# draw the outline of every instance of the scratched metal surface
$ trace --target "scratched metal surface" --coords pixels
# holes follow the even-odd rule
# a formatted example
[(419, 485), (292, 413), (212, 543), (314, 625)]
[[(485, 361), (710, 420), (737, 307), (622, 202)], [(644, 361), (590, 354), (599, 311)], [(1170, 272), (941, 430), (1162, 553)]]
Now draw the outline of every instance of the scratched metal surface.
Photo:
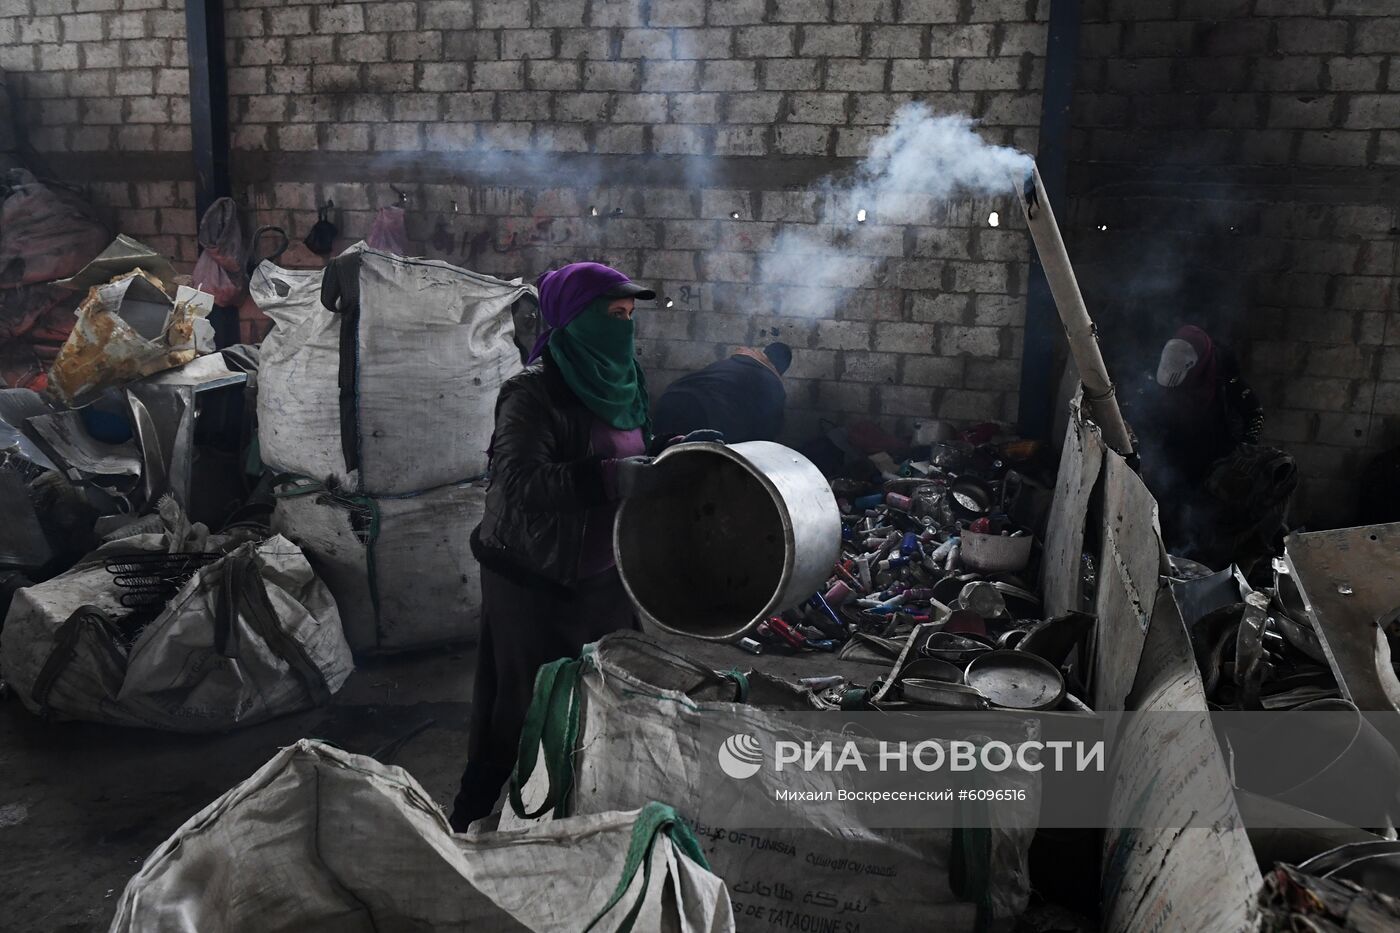
[(1072, 609), (1083, 609), (1079, 579), (1079, 563), (1084, 552), (1084, 518), (1089, 509), (1089, 499), (1103, 465), (1103, 440), (1097, 427), (1082, 418), (1078, 395), (1070, 402), (1070, 425), (1065, 429), (1064, 450), (1060, 452), (1060, 466), (1046, 530), (1042, 571), (1042, 590), (1047, 616), (1063, 615)]
[(1047, 525), (1042, 574), (1043, 597), (1046, 614), (1051, 617), (1081, 609), (1080, 580), (1085, 518), (1090, 496), (1099, 478), (1103, 462), (1104, 446), (1097, 428), (1082, 421), (1077, 397), (1073, 400), (1057, 478), (1053, 502)]
[[(1163, 732), (1179, 719), (1159, 719), (1126, 732), (1112, 763), (1114, 781), (1109, 821), (1120, 828), (1106, 830), (1101, 881), (1104, 933), (1177, 930), (1230, 931), (1253, 929), (1255, 894), (1263, 882), (1231, 786), (1221, 748), (1213, 732), (1186, 734)], [(1136, 710), (1205, 711), (1207, 701), (1185, 627), (1170, 592), (1163, 588), (1158, 594), (1128, 707)], [(1188, 828), (1180, 831), (1169, 828), (1171, 813), (1204, 800), (1214, 801), (1214, 829)], [(1165, 826), (1157, 829), (1128, 828), (1134, 823)]]
[(1400, 708), (1400, 685), (1388, 663), (1377, 664), (1377, 618), (1400, 607), (1400, 523), (1289, 535), (1285, 543), (1285, 557), (1344, 695), (1363, 710), (1388, 710)]
[(1122, 710), (1138, 669), (1139, 660), (1156, 601), (1163, 554), (1157, 520), (1157, 504), (1143, 482), (1121, 457), (1110, 451), (1104, 454), (1104, 499), (1098, 568), (1096, 654), (1093, 690), (1096, 711)]

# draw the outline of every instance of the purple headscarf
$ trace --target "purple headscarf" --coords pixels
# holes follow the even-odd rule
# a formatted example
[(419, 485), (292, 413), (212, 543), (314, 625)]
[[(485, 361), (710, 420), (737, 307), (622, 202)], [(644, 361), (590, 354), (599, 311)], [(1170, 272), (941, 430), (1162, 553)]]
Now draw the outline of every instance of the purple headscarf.
[[(547, 344), (552, 331), (566, 326), (580, 314), (591, 302), (623, 285), (630, 285), (631, 280), (621, 272), (605, 265), (593, 262), (579, 262), (545, 273), (538, 281), (540, 312), (545, 325), (530, 353), (527, 362), (532, 363), (538, 358)], [(645, 290), (632, 285), (633, 294), (646, 295)]]

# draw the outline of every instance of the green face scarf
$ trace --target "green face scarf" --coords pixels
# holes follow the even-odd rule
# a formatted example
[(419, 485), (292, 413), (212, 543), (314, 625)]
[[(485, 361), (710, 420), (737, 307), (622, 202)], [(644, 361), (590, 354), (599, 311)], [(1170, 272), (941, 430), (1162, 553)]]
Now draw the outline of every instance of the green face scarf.
[(643, 373), (635, 357), (633, 322), (608, 315), (608, 300), (600, 299), (593, 302), (565, 327), (556, 330), (550, 335), (549, 350), (567, 384), (589, 410), (610, 426), (625, 430), (643, 428), (644, 435), (649, 433), (649, 402)]

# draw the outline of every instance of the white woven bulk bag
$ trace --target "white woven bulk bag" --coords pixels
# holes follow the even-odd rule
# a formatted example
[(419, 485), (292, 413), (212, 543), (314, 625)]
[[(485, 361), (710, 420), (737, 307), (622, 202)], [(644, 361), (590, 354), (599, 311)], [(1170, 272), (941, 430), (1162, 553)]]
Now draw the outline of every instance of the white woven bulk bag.
[(360, 653), (387, 652), (477, 639), (479, 633), (481, 600), (480, 569), (470, 550), (470, 535), (483, 516), (485, 497), (485, 482), (451, 485), (408, 496), (379, 498), (331, 493), (320, 484), (306, 480), (279, 485), (272, 527), (298, 544), (334, 596), (350, 647)]
[[(474, 478), (484, 473), (499, 385), (523, 369), (515, 337), (511, 306), (535, 290), (519, 281), (507, 282), (434, 260), (411, 259), (365, 248), (337, 259), (351, 264), (359, 311), (347, 322), (321, 304), (322, 272), (290, 272), (263, 262), (252, 278), (249, 292), (276, 325), (265, 341), (259, 408), (263, 461), (281, 470), (335, 483), (347, 490), (377, 496), (406, 494)], [(342, 347), (342, 335), (354, 334), (354, 346)], [(341, 372), (353, 374), (342, 392)]]
[(452, 933), (672, 931), (676, 933), (724, 933), (735, 928), (725, 884), (705, 867), (692, 838), (668, 807), (655, 803), (638, 810), (564, 820), (522, 831), (455, 835), (422, 787), (404, 771), (309, 739), (280, 751), (268, 764), (190, 819), (149, 857), (123, 892), (111, 933), (378, 933), (431, 930)]

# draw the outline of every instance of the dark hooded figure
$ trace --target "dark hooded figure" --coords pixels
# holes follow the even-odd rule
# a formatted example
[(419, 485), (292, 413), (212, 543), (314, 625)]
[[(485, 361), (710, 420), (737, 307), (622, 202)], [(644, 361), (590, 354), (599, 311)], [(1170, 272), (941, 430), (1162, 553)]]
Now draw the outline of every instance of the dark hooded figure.
[[(1258, 398), (1242, 378), (1236, 357), (1197, 326), (1185, 325), (1162, 348), (1155, 376), (1130, 406), (1130, 415), (1141, 453), (1144, 480), (1161, 505), (1162, 532), (1170, 551), (1215, 565), (1248, 558), (1233, 541), (1261, 541), (1272, 535), (1273, 529), (1254, 528), (1262, 521), (1277, 526), (1275, 493), (1292, 479), (1291, 459), (1280, 451), (1258, 446), (1264, 418)], [(1256, 484), (1262, 487), (1254, 502), (1224, 495), (1223, 489)], [(1283, 482), (1274, 482), (1275, 472), (1286, 475)]]
[(635, 299), (652, 300), (654, 293), (631, 282), (623, 273), (598, 263), (575, 263), (545, 274), (539, 282), (540, 313), (545, 327), (529, 355), (530, 369), (506, 382), (499, 392), (489, 462), (490, 478), (483, 520), (472, 536), (472, 551), (481, 565), (482, 619), (468, 743), (468, 762), (450, 821), (457, 830), (490, 813), (513, 767), (538, 668), (552, 660), (577, 656), (584, 646), (615, 630), (639, 627), (613, 559), (612, 528), (617, 503), (624, 498), (660, 491), (659, 472), (643, 454), (651, 435), (645, 379), (635, 356), (633, 315)]
[(1145, 449), (1153, 452), (1151, 457), (1144, 453), (1144, 468), (1152, 485), (1152, 467), (1161, 466), (1168, 475), (1159, 478), (1165, 487), (1181, 484), (1199, 486), (1207, 477), (1214, 463), (1232, 452), (1239, 444), (1257, 444), (1263, 425), (1263, 412), (1256, 396), (1241, 377), (1237, 360), (1229, 350), (1214, 343), (1205, 331), (1191, 324), (1181, 327), (1163, 347), (1156, 372), (1155, 385), (1148, 386), (1141, 413), (1134, 416), (1134, 426)]
[(702, 430), (718, 431), (727, 443), (775, 439), (782, 429), (786, 396), (782, 377), (791, 363), (792, 351), (788, 344), (775, 342), (761, 349), (741, 347), (732, 356), (675, 380), (658, 399), (654, 416), (656, 438), (660, 441)]

